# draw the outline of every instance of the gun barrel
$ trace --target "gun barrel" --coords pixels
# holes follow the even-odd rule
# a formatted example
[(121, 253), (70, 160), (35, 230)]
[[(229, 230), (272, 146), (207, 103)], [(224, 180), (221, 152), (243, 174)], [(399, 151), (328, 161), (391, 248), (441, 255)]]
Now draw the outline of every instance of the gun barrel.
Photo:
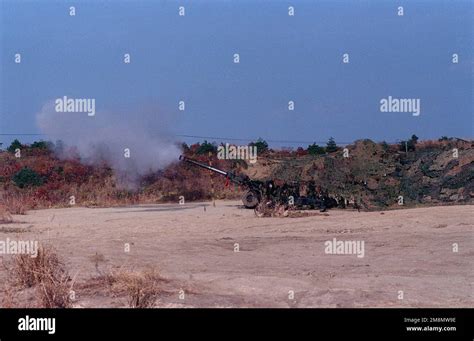
[(224, 176), (229, 176), (228, 172), (226, 172), (224, 171), (213, 167), (199, 162), (189, 158), (183, 155), (180, 155), (179, 160), (180, 160), (193, 164), (197, 166), (214, 172), (220, 174)]

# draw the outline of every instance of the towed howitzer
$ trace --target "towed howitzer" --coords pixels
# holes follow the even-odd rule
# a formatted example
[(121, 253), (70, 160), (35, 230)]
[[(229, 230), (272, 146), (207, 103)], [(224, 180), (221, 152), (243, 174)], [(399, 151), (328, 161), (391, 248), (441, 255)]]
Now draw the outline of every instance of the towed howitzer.
[(244, 175), (236, 175), (230, 171), (227, 172), (219, 169), (199, 162), (182, 155), (179, 158), (179, 160), (184, 161), (188, 163), (208, 170), (221, 175), (227, 178), (231, 182), (237, 185), (244, 187), (246, 190), (242, 197), (242, 201), (245, 207), (252, 209), (256, 207), (261, 200), (264, 190), (265, 185), (264, 182), (256, 180), (251, 180), (248, 176)]
[(309, 181), (309, 193), (305, 196), (299, 195), (299, 182), (286, 183), (281, 186), (276, 186), (272, 180), (265, 181), (253, 180), (245, 175), (237, 175), (230, 171), (227, 172), (219, 169), (199, 162), (182, 155), (178, 158), (180, 160), (224, 176), (230, 181), (242, 187), (246, 190), (242, 197), (242, 201), (245, 207), (251, 209), (256, 208), (263, 199), (266, 205), (272, 205), (279, 204), (288, 206), (318, 208), (322, 211), (339, 205), (338, 201), (333, 198), (329, 197), (328, 193), (321, 190), (317, 191), (313, 181)]

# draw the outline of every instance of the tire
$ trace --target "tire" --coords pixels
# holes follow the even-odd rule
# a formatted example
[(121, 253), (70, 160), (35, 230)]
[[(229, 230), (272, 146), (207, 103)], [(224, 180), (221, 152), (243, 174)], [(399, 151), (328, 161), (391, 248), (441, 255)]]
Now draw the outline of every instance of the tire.
[(245, 207), (249, 209), (253, 209), (256, 208), (260, 201), (258, 193), (257, 193), (253, 191), (248, 191), (242, 195), (242, 201)]

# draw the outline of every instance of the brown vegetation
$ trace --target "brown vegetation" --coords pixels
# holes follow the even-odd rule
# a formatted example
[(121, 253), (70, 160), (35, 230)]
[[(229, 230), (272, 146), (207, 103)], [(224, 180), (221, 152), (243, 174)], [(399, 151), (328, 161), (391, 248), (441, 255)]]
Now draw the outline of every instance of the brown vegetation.
[(70, 296), (73, 284), (70, 277), (63, 264), (52, 247), (40, 246), (36, 257), (26, 254), (17, 255), (13, 260), (13, 264), (9, 270), (9, 275), (11, 283), (11, 287), (6, 289), (10, 301), (9, 306), (13, 296), (12, 291), (15, 286), (21, 289), (30, 288), (35, 288), (39, 307), (52, 308), (64, 308), (71, 307), (72, 303)]
[(14, 220), (13, 219), (9, 211), (6, 207), (5, 205), (1, 205), (0, 203), (0, 223), (10, 223)]

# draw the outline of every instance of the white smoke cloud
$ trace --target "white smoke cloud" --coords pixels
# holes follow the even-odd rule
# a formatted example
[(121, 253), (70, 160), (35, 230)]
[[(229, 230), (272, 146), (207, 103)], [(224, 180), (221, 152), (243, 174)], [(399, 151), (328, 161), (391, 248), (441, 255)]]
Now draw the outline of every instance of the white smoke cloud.
[[(46, 139), (53, 141), (62, 140), (66, 148), (75, 146), (83, 164), (96, 164), (104, 161), (114, 170), (119, 185), (130, 189), (137, 187), (140, 176), (162, 169), (172, 162), (177, 160), (180, 150), (176, 143), (171, 137), (167, 128), (170, 123), (169, 118), (163, 114), (159, 114), (156, 110), (142, 109), (132, 112), (113, 112), (98, 110), (94, 116), (89, 116), (85, 113), (71, 112), (56, 112), (54, 100), (46, 103), (37, 115), (37, 123), (42, 133), (46, 135)], [(127, 147), (130, 151), (130, 159), (123, 156)], [(58, 157), (66, 158), (71, 155), (63, 154)]]

